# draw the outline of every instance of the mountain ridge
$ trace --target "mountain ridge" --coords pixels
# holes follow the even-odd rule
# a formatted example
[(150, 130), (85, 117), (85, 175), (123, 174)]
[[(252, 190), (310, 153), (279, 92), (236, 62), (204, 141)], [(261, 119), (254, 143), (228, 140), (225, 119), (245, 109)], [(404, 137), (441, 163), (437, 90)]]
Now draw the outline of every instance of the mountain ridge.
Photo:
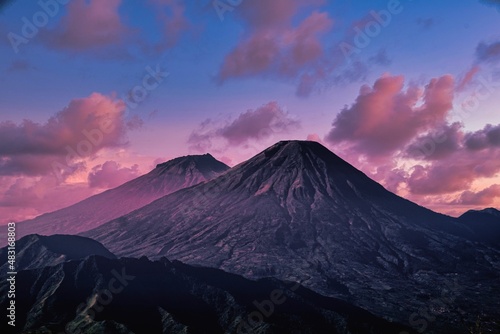
[[(483, 285), (486, 280), (491, 283), (491, 290), (499, 284), (493, 280), (500, 267), (498, 251), (474, 242), (471, 230), (451, 217), (436, 213), (393, 194), (318, 143), (310, 142), (287, 141), (278, 143), (212, 180), (163, 197), (146, 206), (83, 234), (99, 241), (119, 256), (160, 258), (164, 256), (190, 264), (218, 268), (250, 278), (274, 277), (288, 281), (293, 276), (303, 277), (305, 286), (325, 295), (341, 298), (376, 314), (406, 322), (413, 311), (425, 306), (425, 301), (413, 297), (427, 291), (431, 294), (439, 294), (439, 288), (458, 275), (463, 283), (471, 286), (470, 291), (463, 294), (463, 298), (474, 297), (477, 292), (490, 303), (488, 313), (498, 304)], [(475, 282), (477, 272), (484, 276), (483, 283)], [(467, 306), (470, 310), (477, 305), (475, 300)], [(454, 322), (452, 316), (442, 320)]]
[(56, 234), (76, 234), (96, 227), (108, 221), (135, 210), (163, 196), (184, 188), (209, 180), (229, 169), (229, 167), (208, 154), (204, 155), (179, 157), (158, 165), (148, 173), (121, 185), (85, 199), (71, 206), (49, 213), (44, 214), (31, 220), (18, 223), (16, 227), (18, 237), (35, 233), (47, 235)]

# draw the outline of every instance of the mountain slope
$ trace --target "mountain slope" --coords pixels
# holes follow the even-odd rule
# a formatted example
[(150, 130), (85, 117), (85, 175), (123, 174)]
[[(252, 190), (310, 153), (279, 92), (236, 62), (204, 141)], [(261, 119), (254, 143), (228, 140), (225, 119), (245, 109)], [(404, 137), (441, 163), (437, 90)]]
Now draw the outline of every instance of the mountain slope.
[(500, 246), (500, 211), (493, 208), (489, 208), (481, 210), (470, 210), (465, 213), (458, 218), (461, 222), (470, 228), (475, 233), (477, 240), (484, 241), (489, 243), (493, 245)]
[[(42, 236), (38, 235), (29, 235), (22, 238), (16, 242), (16, 260), (15, 265), (16, 271), (39, 268), (56, 265), (71, 260), (83, 259), (92, 255), (97, 255), (112, 259), (117, 258), (97, 241), (79, 236), (65, 235)], [(10, 271), (7, 267), (7, 247), (0, 248), (0, 273), (3, 274)]]
[[(469, 287), (459, 293), (473, 318), (476, 311), (493, 312), (498, 301), (491, 292), (500, 287), (497, 278), (499, 267), (499, 252), (471, 242), (471, 230), (453, 218), (435, 213), (391, 193), (318, 143), (290, 141), (277, 144), (211, 181), (164, 197), (138, 210), (84, 234), (101, 242), (117, 255), (138, 257), (145, 255), (155, 259), (164, 256), (188, 263), (214, 267), (253, 278), (269, 276), (285, 279), (301, 278), (305, 285), (323, 294), (339, 297), (385, 317), (405, 322), (414, 311), (427, 306), (430, 298), (441, 295), (443, 287), (458, 280)], [(441, 325), (459, 326), (457, 313), (441, 317)], [(478, 299), (476, 293), (484, 297), (482, 304)], [(479, 276), (484, 282), (475, 281)]]
[[(70, 262), (47, 268), (20, 272), (17, 277), (17, 321), (15, 329), (10, 328), (9, 333), (31, 332), (37, 330), (44, 333), (107, 333), (144, 333), (148, 334), (163, 333), (222, 333), (313, 333), (317, 334), (354, 333), (398, 333), (409, 330), (403, 326), (385, 321), (363, 310), (336, 299), (323, 297), (293, 283), (267, 279), (256, 282), (218, 270), (192, 267), (163, 259), (157, 262), (151, 262), (145, 258), (113, 260), (97, 257), (91, 257), (85, 260)], [(6, 310), (9, 301), (6, 297), (8, 282), (2, 281), (0, 285), (0, 307)], [(91, 314), (95, 321), (86, 316)], [(1, 324), (6, 327), (6, 320)]]
[(163, 196), (174, 192), (180, 189), (192, 186), (211, 179), (230, 168), (210, 155), (205, 155), (180, 157), (159, 165), (149, 173), (128, 182), (122, 185), (91, 197), (73, 205), (54, 212), (42, 215), (34, 219), (17, 224), (17, 231), (18, 237), (34, 233), (46, 235), (57, 234), (76, 234), (96, 227), (108, 221), (119, 217), (145, 205)]

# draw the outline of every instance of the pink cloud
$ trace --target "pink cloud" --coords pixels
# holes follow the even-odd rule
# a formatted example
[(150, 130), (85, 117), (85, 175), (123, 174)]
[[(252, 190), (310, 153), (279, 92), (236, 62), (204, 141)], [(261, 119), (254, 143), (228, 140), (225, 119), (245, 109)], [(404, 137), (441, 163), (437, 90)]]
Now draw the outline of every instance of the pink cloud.
[(113, 161), (107, 161), (101, 165), (95, 166), (89, 174), (88, 177), (89, 186), (92, 188), (113, 188), (139, 176), (140, 175), (137, 164), (129, 168), (125, 167), (121, 167), (117, 162)]
[(0, 195), (0, 224), (4, 224), (10, 221), (20, 221), (32, 218), (46, 212), (50, 212), (73, 204), (96, 193), (94, 190), (90, 189), (86, 183), (71, 184), (59, 183), (56, 178), (49, 176), (34, 178), (23, 177), (19, 178), (5, 177), (0, 177), (0, 182), (5, 190)]
[(271, 102), (257, 109), (248, 111), (239, 115), (237, 119), (228, 125), (222, 128), (217, 131), (219, 135), (228, 140), (231, 145), (239, 145), (251, 139), (260, 139), (269, 137), (274, 133), (283, 133), (298, 128), (299, 122), (293, 119), (279, 106), (277, 102)]
[(455, 202), (455, 204), (475, 205), (482, 206), (487, 206), (493, 204), (495, 198), (500, 198), (500, 185), (496, 184), (477, 192), (467, 191), (463, 192), (460, 196)]
[(323, 142), (318, 134), (314, 133), (313, 134), (309, 134), (306, 139), (308, 141), (313, 141), (323, 144)]
[(94, 0), (73, 0), (67, 6), (67, 14), (56, 28), (44, 35), (46, 42), (50, 45), (57, 48), (76, 51), (90, 50), (107, 46), (121, 44), (131, 32), (129, 28), (122, 22), (119, 12), (122, 0), (108, 0), (104, 1)]
[(355, 151), (373, 157), (390, 156), (405, 147), (417, 134), (431, 129), (438, 124), (443, 124), (449, 111), (452, 110), (454, 79), (448, 75), (436, 79), (432, 79), (424, 89), (412, 85), (404, 91), (404, 78), (400, 76), (391, 76), (385, 75), (376, 81), (373, 87), (363, 86), (354, 104), (342, 110), (334, 120), (332, 129), (325, 140), (332, 144), (346, 143)]
[(126, 134), (132, 124), (134, 128), (138, 125), (135, 121), (128, 125), (125, 116), (125, 104), (121, 101), (94, 92), (89, 97), (72, 100), (69, 105), (49, 119), (46, 123), (42, 124), (27, 120), (17, 124), (8, 121), (0, 123), (0, 175), (43, 175), (53, 171), (54, 163), (60, 163), (64, 165), (73, 164), (79, 160), (95, 155), (104, 148), (122, 147), (127, 144)]
[(481, 178), (490, 178), (495, 176), (500, 170), (500, 166), (497, 162), (500, 158), (500, 150), (472, 152), (462, 148), (444, 159), (434, 161), (432, 164), (424, 166), (420, 165), (415, 166), (413, 171), (407, 181), (410, 191), (416, 194), (444, 194), (467, 190), (469, 189), (474, 181)]
[[(327, 13), (315, 11), (309, 14), (297, 24), (292, 21), (306, 3), (305, 1), (288, 1), (284, 0), (270, 1), (257, 0), (244, 2), (239, 9), (240, 14), (247, 26), (247, 33), (245, 37), (226, 57), (219, 71), (218, 79), (221, 83), (230, 78), (242, 77), (256, 75), (267, 75), (285, 78), (298, 78), (303, 71), (317, 63), (324, 56), (325, 52), (320, 40), (325, 33), (329, 32), (333, 25), (333, 21)], [(313, 3), (311, 5), (317, 5), (321, 2)]]
[(400, 193), (425, 205), (437, 201), (436, 196), (441, 198), (439, 209), (447, 208), (451, 213), (450, 203), (463, 207), (474, 203), (492, 203), (497, 187), (477, 194), (470, 191), (475, 181), (492, 178), (500, 172), (500, 126), (487, 125), (484, 129), (473, 132), (466, 132), (462, 123), (448, 124), (448, 118), (452, 109), (455, 91), (462, 85), (473, 78), (473, 70), (464, 77), (459, 85), (454, 85), (453, 77), (449, 75), (433, 79), (424, 87), (412, 85), (405, 89), (403, 77), (384, 76), (376, 81), (373, 87), (363, 85), (355, 102), (350, 106), (344, 108), (335, 118), (332, 129), (325, 138), (326, 142), (344, 158), (363, 170), (391, 191)]
[(202, 123), (199, 128), (190, 135), (188, 142), (193, 150), (204, 151), (212, 147), (212, 140), (217, 139), (223, 139), (229, 144), (233, 146), (242, 145), (252, 140), (260, 140), (269, 138), (275, 135), (287, 133), (300, 128), (300, 122), (292, 117), (276, 102), (271, 102), (263, 106), (254, 110), (249, 110), (239, 115), (237, 119), (225, 125), (219, 125), (209, 120)]
[(387, 165), (378, 166), (376, 170), (372, 175), (372, 177), (382, 183), (385, 188), (394, 193), (398, 193), (400, 189), (400, 186), (405, 184), (408, 174), (403, 170), (398, 168), (393, 164), (385, 164)]

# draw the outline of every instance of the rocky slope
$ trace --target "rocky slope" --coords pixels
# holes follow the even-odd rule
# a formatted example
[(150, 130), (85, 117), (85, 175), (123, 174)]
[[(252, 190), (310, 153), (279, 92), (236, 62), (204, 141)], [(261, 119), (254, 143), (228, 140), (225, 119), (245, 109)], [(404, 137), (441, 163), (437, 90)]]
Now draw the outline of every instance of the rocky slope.
[(391, 193), (318, 143), (290, 141), (277, 144), (211, 181), (165, 196), (142, 208), (83, 234), (101, 242), (117, 255), (123, 256), (159, 258), (163, 256), (189, 263), (219, 268), (251, 278), (271, 276), (286, 280), (301, 279), (304, 285), (323, 294), (340, 298), (386, 318), (418, 326), (419, 312), (431, 309), (433, 301), (450, 292), (455, 298), (433, 310), (433, 321), (425, 321), (427, 332), (435, 331), (440, 333), (465, 331), (460, 320), (462, 310), (468, 313), (466, 321), (475, 320), (478, 313), (485, 313), (488, 323), (500, 305), (498, 296), (500, 261), (499, 251), (474, 242), (471, 229), (450, 217), (435, 213)]

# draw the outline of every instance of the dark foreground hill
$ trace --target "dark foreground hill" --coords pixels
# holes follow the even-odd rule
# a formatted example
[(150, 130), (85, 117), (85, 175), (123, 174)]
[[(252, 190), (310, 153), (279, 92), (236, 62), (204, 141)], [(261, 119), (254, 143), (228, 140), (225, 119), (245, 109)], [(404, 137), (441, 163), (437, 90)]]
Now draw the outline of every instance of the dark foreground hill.
[[(97, 255), (112, 259), (117, 258), (97, 241), (80, 236), (64, 235), (43, 236), (37, 235), (29, 235), (22, 238), (16, 242), (15, 270), (18, 271), (29, 269), (41, 268), (56, 265), (71, 260), (83, 259), (92, 255)], [(0, 248), (0, 272), (2, 275), (13, 270), (8, 270), (8, 247)]]
[(492, 245), (494, 245), (500, 248), (500, 211), (493, 208), (488, 208), (481, 210), (472, 210), (468, 211), (459, 217), (458, 219), (472, 230), (473, 230), (476, 235), (478, 240), (482, 240)]
[[(340, 300), (321, 296), (295, 283), (268, 279), (253, 281), (215, 269), (197, 268), (163, 259), (153, 263), (145, 258), (113, 260), (95, 256), (83, 260), (72, 261), (51, 267), (20, 272), (17, 276), (16, 309), (16, 328), (9, 328), (9, 333), (132, 333), (141, 334), (180, 333), (189, 334), (258, 333), (291, 334), (295, 333), (328, 334), (342, 333), (363, 334), (367, 333), (394, 334), (410, 330), (404, 326), (382, 320), (368, 312)], [(7, 291), (8, 283), (4, 279), (0, 283), (0, 308), (4, 310), (8, 307)], [(2, 323), (3, 328), (7, 327), (5, 319)]]

